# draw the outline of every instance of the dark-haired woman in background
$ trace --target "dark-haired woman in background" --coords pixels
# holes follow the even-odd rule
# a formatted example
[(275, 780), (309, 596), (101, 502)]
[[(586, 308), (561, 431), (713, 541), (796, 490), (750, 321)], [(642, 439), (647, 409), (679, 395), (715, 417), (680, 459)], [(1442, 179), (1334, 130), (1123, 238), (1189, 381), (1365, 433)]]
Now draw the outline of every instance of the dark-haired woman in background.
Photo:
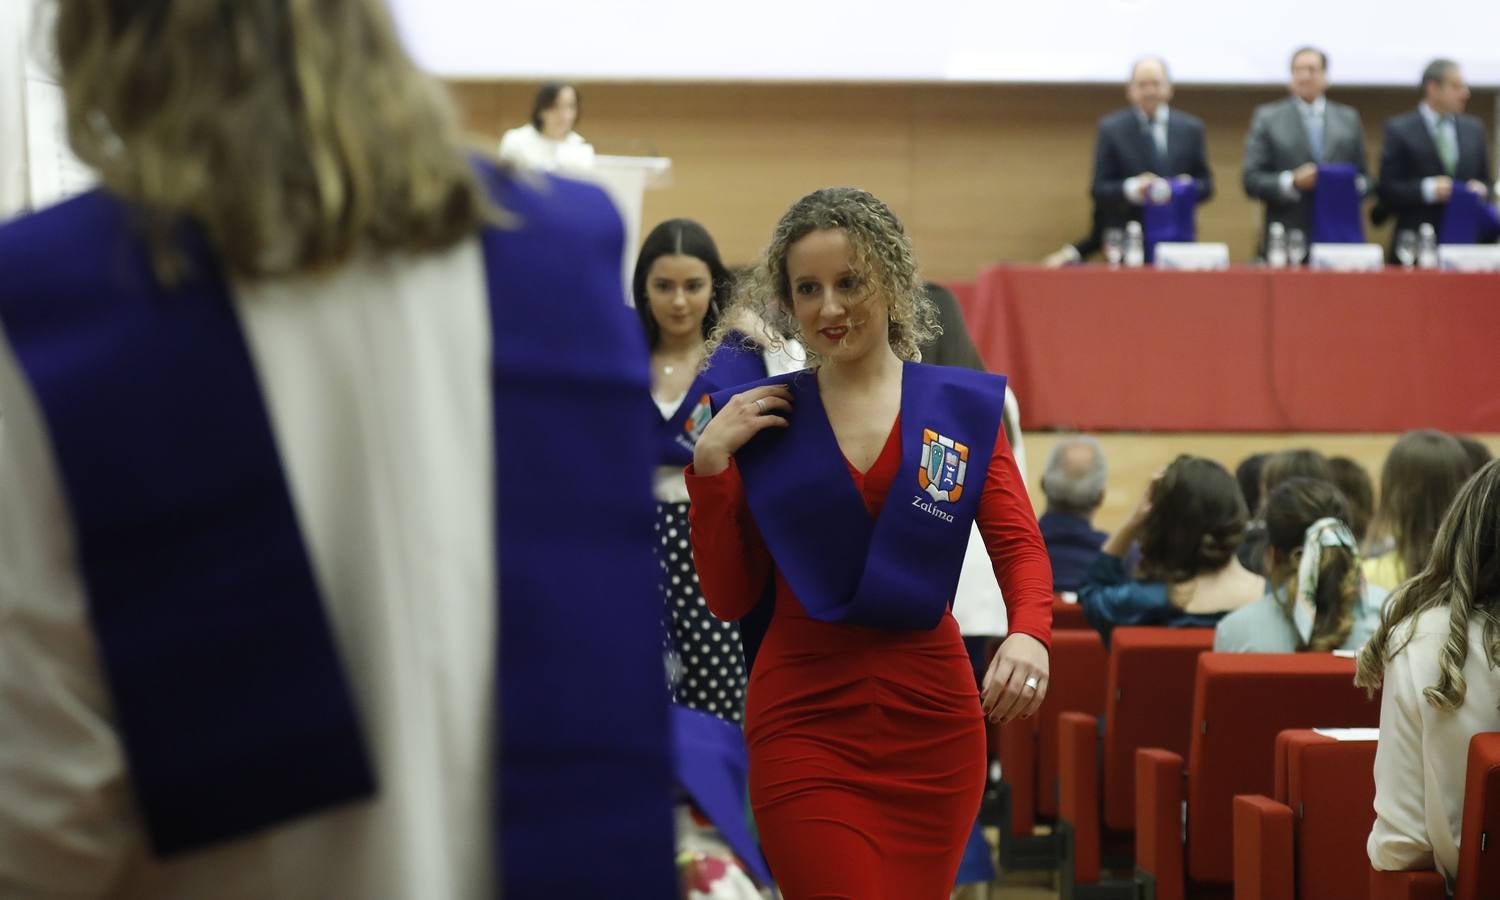
[[(1078, 596), (1088, 620), (1107, 642), (1113, 628), (1121, 625), (1214, 626), (1224, 615), (1261, 597), (1264, 590), (1264, 580), (1243, 568), (1235, 556), (1246, 529), (1248, 514), (1238, 483), (1228, 471), (1212, 460), (1184, 455), (1180, 456), (1152, 481), (1126, 523), (1107, 541), (1102, 552), (1090, 566)], [(1138, 542), (1141, 556), (1134, 578), (1123, 561), (1132, 544)]]
[(1378, 625), (1386, 590), (1363, 583), (1357, 539), (1348, 525), (1349, 505), (1339, 489), (1327, 481), (1295, 476), (1278, 485), (1269, 495), (1264, 511), (1268, 541), (1265, 564), (1271, 593), (1225, 617), (1216, 627), (1215, 650), (1223, 652), (1276, 652), (1353, 650), (1363, 646)]
[(657, 409), (657, 466), (654, 483), (658, 509), (657, 528), (667, 625), (669, 668), (674, 702), (733, 721), (741, 721), (746, 673), (737, 625), (715, 619), (707, 609), (692, 562), (688, 516), (688, 497), (683, 470), (692, 460), (695, 441), (710, 416), (704, 400), (709, 392), (797, 369), (803, 363), (795, 341), (767, 350), (740, 332), (724, 342), (708, 365), (704, 365), (706, 338), (717, 325), (732, 293), (733, 279), (705, 227), (688, 219), (671, 219), (656, 226), (644, 240), (633, 274), (632, 294), (651, 351), (652, 393)]
[(565, 170), (585, 170), (593, 166), (594, 148), (575, 131), (580, 108), (578, 91), (574, 85), (554, 82), (543, 85), (535, 96), (529, 122), (525, 125), (511, 129), (503, 135), (498, 152), (503, 160), (522, 167), (544, 171)]

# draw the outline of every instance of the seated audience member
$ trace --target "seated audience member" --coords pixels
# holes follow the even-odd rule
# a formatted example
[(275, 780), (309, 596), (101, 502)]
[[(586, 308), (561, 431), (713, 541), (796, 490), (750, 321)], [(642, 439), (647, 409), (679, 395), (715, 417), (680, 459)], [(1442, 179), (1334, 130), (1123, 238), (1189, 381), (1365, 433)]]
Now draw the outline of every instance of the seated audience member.
[[(1109, 540), (1090, 566), (1078, 595), (1087, 619), (1107, 642), (1112, 628), (1121, 625), (1214, 626), (1226, 613), (1259, 599), (1264, 592), (1264, 579), (1245, 570), (1235, 557), (1249, 517), (1235, 479), (1216, 461), (1184, 455), (1180, 456), (1153, 480), (1127, 521)], [(1132, 576), (1122, 560), (1132, 544), (1139, 540), (1140, 560)]]
[(1475, 438), (1465, 435), (1454, 435), (1455, 439), (1463, 446), (1470, 459), (1476, 472), (1491, 460), (1493, 456), (1487, 445)]
[(1258, 518), (1262, 499), (1261, 488), (1261, 474), (1265, 463), (1272, 454), (1263, 452), (1250, 455), (1240, 462), (1235, 471), (1235, 476), (1248, 509), (1254, 518)]
[(1296, 476), (1281, 483), (1269, 494), (1264, 512), (1268, 542), (1266, 566), (1270, 591), (1265, 597), (1226, 616), (1217, 625), (1214, 650), (1224, 652), (1276, 652), (1350, 650), (1361, 647), (1379, 624), (1381, 604), (1387, 591), (1364, 585), (1357, 541), (1347, 523), (1349, 508), (1346, 499), (1333, 483)]
[[(1318, 451), (1307, 448), (1300, 448), (1270, 453), (1260, 471), (1260, 496), (1263, 502), (1278, 485), (1292, 477), (1309, 477), (1331, 482), (1333, 477), (1327, 459)], [(1250, 507), (1255, 516), (1240, 547), (1238, 556), (1241, 564), (1248, 570), (1264, 576), (1265, 551), (1267, 545), (1262, 510), (1258, 507)]]
[(593, 166), (594, 148), (574, 130), (579, 117), (579, 95), (575, 86), (564, 83), (547, 83), (540, 88), (535, 97), (530, 120), (527, 124), (508, 130), (503, 136), (497, 154), (505, 161), (521, 167), (544, 171), (565, 170), (586, 170)]
[(1371, 689), (1382, 688), (1380, 738), (1375, 761), (1375, 822), (1366, 847), (1372, 865), (1379, 870), (1438, 869), (1453, 884), (1458, 860), (1469, 740), (1477, 733), (1500, 731), (1500, 500), (1500, 462), (1491, 462), (1463, 486), (1440, 523), (1426, 568), (1394, 592), (1384, 621), (1360, 654), (1356, 682)]
[(1390, 551), (1365, 561), (1364, 570), (1368, 582), (1390, 590), (1406, 579), (1419, 573), (1425, 564), (1439, 524), (1451, 501), (1473, 470), (1469, 456), (1455, 437), (1436, 430), (1416, 430), (1402, 435), (1391, 449), (1382, 467), (1380, 489), (1380, 504), (1374, 524), (1376, 538), (1389, 538), (1393, 547)]
[(1370, 522), (1374, 514), (1374, 493), (1373, 482), (1367, 470), (1353, 459), (1346, 457), (1333, 457), (1328, 460), (1333, 482), (1344, 496), (1348, 504), (1349, 514), (1347, 521), (1351, 531), (1363, 551)]
[(1077, 591), (1083, 582), (1088, 566), (1098, 554), (1108, 535), (1093, 528), (1092, 519), (1102, 502), (1105, 492), (1107, 469), (1103, 451), (1097, 440), (1090, 436), (1080, 435), (1060, 440), (1049, 453), (1041, 484), (1047, 503), (1039, 523), (1052, 565), (1054, 589), (1058, 591)]

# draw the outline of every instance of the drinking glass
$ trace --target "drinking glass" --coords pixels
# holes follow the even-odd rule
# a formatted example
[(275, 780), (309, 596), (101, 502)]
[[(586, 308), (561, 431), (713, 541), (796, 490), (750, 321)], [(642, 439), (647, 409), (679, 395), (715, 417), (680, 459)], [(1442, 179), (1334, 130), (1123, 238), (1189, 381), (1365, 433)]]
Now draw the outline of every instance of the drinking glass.
[(1287, 253), (1289, 265), (1295, 267), (1302, 265), (1307, 255), (1307, 245), (1305, 233), (1299, 229), (1289, 229), (1286, 234), (1287, 242)]
[(1105, 228), (1102, 237), (1104, 255), (1110, 266), (1117, 267), (1122, 263), (1124, 249), (1124, 237), (1123, 230), (1119, 228)]
[(1417, 236), (1413, 231), (1407, 230), (1398, 231), (1395, 237), (1394, 249), (1396, 257), (1404, 269), (1411, 269), (1416, 262), (1417, 248)]

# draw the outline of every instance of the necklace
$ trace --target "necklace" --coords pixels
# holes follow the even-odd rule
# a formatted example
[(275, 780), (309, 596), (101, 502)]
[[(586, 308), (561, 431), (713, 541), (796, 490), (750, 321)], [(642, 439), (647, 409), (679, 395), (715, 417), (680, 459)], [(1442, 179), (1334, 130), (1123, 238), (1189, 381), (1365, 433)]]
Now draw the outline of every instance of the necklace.
[(679, 358), (669, 362), (663, 361), (659, 363), (660, 369), (663, 376), (671, 376), (682, 367), (692, 364), (695, 365), (701, 361), (701, 354), (696, 354), (686, 359)]

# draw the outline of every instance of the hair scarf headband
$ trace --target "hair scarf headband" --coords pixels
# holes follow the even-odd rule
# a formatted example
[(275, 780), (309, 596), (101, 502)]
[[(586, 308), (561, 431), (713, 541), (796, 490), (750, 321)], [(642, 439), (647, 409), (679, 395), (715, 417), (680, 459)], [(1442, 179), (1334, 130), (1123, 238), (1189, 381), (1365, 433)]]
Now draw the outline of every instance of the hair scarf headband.
[(1304, 644), (1311, 640), (1316, 612), (1315, 596), (1320, 568), (1322, 552), (1325, 547), (1346, 547), (1358, 559), (1358, 549), (1356, 541), (1345, 522), (1333, 517), (1326, 517), (1316, 521), (1306, 529), (1297, 576), (1296, 591), (1292, 612), (1294, 624)]

